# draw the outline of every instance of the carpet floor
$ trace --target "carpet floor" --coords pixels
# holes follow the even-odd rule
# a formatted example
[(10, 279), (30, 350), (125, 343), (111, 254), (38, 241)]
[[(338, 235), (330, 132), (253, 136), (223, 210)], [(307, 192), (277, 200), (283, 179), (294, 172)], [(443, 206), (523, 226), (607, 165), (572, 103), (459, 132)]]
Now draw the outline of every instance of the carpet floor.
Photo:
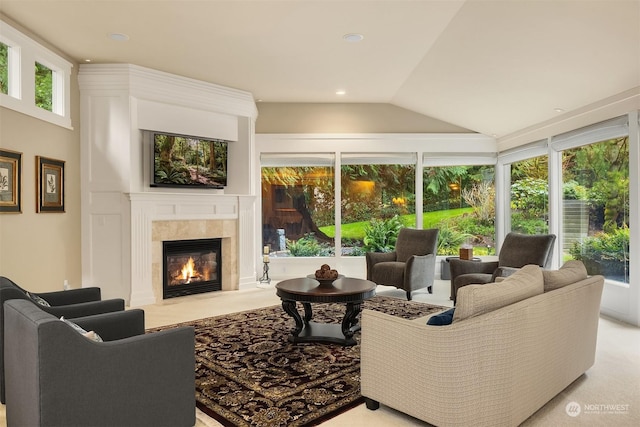
[[(360, 333), (354, 335), (359, 344), (349, 347), (333, 344), (316, 343), (290, 344), (287, 339), (294, 325), (293, 319), (278, 305), (269, 307), (199, 320), (156, 329), (160, 330), (175, 326), (191, 326), (195, 327), (196, 379), (196, 405), (202, 411), (226, 426), (309, 426), (316, 425), (362, 402), (360, 391)], [(377, 296), (363, 303), (363, 309), (370, 309), (410, 319), (417, 318), (447, 308), (388, 297)], [(345, 311), (345, 304), (314, 304), (313, 321), (325, 323), (340, 323)]]

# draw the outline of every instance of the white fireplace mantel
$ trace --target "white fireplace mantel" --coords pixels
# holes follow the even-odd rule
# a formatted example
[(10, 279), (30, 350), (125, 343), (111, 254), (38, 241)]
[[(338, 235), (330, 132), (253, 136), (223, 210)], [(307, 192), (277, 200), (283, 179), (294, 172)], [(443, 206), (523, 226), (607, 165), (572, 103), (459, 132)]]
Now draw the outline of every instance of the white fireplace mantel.
[[(79, 72), (81, 120), (81, 184), (82, 276), (83, 286), (101, 286), (103, 298), (123, 298), (131, 306), (140, 306), (156, 302), (152, 281), (152, 225), (154, 221), (235, 221), (237, 225), (237, 244), (233, 245), (237, 253), (233, 289), (256, 284), (256, 217), (253, 157), (257, 109), (250, 93), (129, 64), (82, 64)], [(149, 143), (144, 132), (154, 130), (230, 140), (228, 156), (228, 186), (222, 190), (152, 188), (149, 183)]]
[[(231, 246), (236, 253), (226, 255), (227, 260), (233, 260), (237, 270), (240, 265), (237, 259), (252, 258), (252, 245), (245, 245), (241, 243), (252, 239), (252, 223), (243, 220), (253, 208), (253, 197), (241, 196), (198, 194), (155, 193), (127, 193), (130, 204), (131, 220), (131, 306), (140, 306), (155, 303), (157, 299), (157, 293), (153, 283), (153, 247), (152, 226), (154, 221), (235, 220), (237, 229), (231, 234), (235, 240)], [(238, 289), (239, 283), (224, 284), (225, 290)], [(240, 272), (235, 271), (230, 276), (236, 281)], [(190, 238), (194, 236), (175, 235), (176, 239)], [(249, 274), (254, 283), (255, 268)], [(198, 237), (227, 237), (216, 235), (203, 236)], [(245, 211), (242, 216), (239, 211)]]

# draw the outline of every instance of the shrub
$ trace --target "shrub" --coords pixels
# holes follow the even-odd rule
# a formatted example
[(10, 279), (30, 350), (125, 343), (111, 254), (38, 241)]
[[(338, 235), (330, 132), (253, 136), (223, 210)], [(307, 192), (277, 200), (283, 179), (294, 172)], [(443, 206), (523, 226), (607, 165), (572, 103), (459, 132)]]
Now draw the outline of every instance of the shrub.
[(287, 240), (287, 248), (292, 256), (297, 257), (331, 256), (333, 250), (326, 244), (318, 242), (313, 233), (310, 233), (301, 238), (296, 241)]
[(472, 239), (473, 235), (459, 231), (448, 222), (443, 221), (436, 226), (439, 230), (438, 239), (437, 255), (458, 255), (460, 246), (467, 241)]
[(365, 228), (364, 247), (365, 252), (391, 252), (394, 250), (398, 234), (403, 225), (398, 216), (397, 215), (386, 220), (372, 219)]
[(625, 276), (625, 272), (629, 270), (629, 242), (630, 236), (628, 227), (625, 227), (616, 229), (609, 233), (601, 232), (587, 238), (580, 242), (576, 242), (569, 251), (573, 258), (583, 262), (587, 268), (589, 274), (602, 274), (608, 276)]
[(514, 182), (511, 187), (511, 203), (512, 209), (520, 211), (529, 218), (539, 216), (546, 213), (548, 196), (548, 182), (542, 179), (526, 178)]

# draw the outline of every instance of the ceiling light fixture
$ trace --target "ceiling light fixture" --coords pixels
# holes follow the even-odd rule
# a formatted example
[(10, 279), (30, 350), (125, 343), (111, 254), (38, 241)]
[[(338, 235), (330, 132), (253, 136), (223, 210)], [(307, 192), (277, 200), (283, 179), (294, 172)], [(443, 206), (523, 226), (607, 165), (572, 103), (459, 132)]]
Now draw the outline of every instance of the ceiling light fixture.
[(560, 108), (554, 108), (554, 111), (557, 113), (561, 113), (565, 111), (564, 109)]
[(364, 38), (365, 37), (361, 34), (355, 33), (348, 33), (350, 34), (345, 34), (343, 37), (343, 39), (349, 42), (359, 42), (363, 40)]
[(109, 33), (108, 36), (111, 40), (118, 41), (128, 41), (130, 37), (126, 34), (122, 33)]
[(336, 95), (337, 95), (341, 96), (346, 94), (346, 91), (344, 90), (338, 90), (337, 92), (336, 90)]

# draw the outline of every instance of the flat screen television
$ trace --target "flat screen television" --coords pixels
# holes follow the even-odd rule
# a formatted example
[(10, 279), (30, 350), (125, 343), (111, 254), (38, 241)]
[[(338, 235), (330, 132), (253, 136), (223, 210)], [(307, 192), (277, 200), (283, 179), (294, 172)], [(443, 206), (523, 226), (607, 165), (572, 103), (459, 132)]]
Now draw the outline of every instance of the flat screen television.
[(227, 169), (228, 141), (165, 133), (152, 132), (153, 144), (153, 163), (152, 168), (153, 174), (151, 182), (151, 187), (177, 187), (222, 189), (227, 185)]

